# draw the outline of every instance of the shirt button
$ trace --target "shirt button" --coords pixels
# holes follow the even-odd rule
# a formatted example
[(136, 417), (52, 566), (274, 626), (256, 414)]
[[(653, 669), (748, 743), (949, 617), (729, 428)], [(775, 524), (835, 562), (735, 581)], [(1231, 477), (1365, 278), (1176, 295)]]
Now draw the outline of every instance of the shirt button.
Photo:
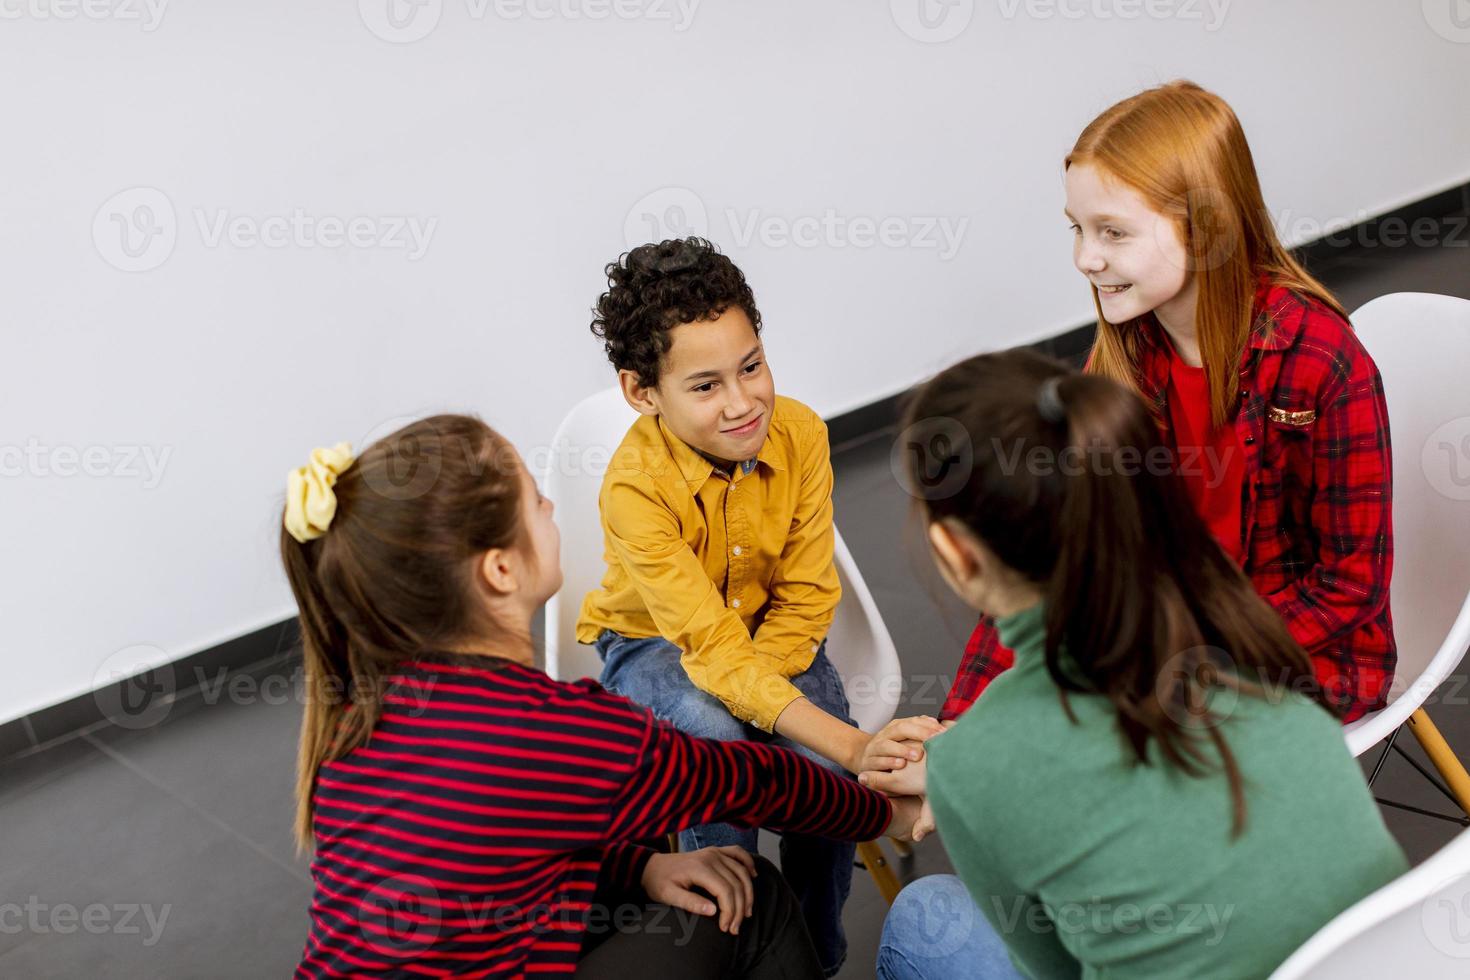
[(819, 650), (819, 644), (814, 643), (811, 647), (811, 651), (815, 653)]
[(735, 556), (739, 556), (742, 554), (742, 550), (741, 546), (737, 545), (733, 549), (733, 553)]
[(737, 598), (737, 599), (732, 600), (731, 604), (733, 608), (737, 608), (738, 609), (741, 605), (741, 600)]

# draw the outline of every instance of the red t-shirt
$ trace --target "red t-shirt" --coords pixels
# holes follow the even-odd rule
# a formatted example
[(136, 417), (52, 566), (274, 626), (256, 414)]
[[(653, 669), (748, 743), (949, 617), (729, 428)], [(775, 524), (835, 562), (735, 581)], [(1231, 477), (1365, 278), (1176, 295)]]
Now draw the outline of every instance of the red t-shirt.
[(1227, 554), (1238, 564), (1242, 563), (1241, 499), (1246, 470), (1245, 454), (1234, 425), (1227, 423), (1216, 430), (1211, 424), (1210, 400), (1205, 368), (1187, 365), (1171, 347), (1169, 351), (1169, 373), (1166, 394), (1170, 427), (1177, 460), (1177, 468), (1195, 509)]

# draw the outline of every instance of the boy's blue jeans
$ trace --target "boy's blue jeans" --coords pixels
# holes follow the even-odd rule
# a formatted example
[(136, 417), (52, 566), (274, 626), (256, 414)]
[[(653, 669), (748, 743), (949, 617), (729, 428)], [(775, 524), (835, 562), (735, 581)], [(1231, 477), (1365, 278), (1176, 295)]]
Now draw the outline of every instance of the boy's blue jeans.
[[(694, 686), (680, 663), (681, 649), (661, 638), (631, 639), (605, 629), (594, 644), (604, 664), (601, 681), (605, 688), (649, 708), (655, 717), (692, 736), (729, 741), (744, 739), (787, 748), (836, 773), (850, 776), (843, 767), (781, 736), (768, 733), (736, 719), (720, 700)], [(780, 863), (784, 875), (797, 897), (825, 974), (832, 977), (842, 965), (847, 947), (840, 914), (851, 889), (855, 843), (787, 833), (780, 841)], [(808, 670), (790, 679), (793, 685), (815, 705), (851, 725), (849, 705), (838, 673), (826, 656), (824, 640)], [(680, 849), (690, 851), (709, 846), (737, 845), (757, 854), (757, 832), (724, 824), (691, 827), (680, 834)]]

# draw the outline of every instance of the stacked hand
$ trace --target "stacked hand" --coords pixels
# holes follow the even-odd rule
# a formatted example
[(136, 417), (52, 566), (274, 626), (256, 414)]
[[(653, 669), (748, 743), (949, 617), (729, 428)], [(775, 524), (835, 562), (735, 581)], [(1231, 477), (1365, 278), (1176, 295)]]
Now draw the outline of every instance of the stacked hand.
[(853, 771), (857, 772), (901, 770), (910, 762), (918, 762), (924, 757), (923, 743), (929, 738), (946, 730), (937, 720), (926, 716), (917, 716), (909, 718), (894, 719), (868, 740)]
[(918, 716), (892, 721), (870, 739), (861, 761), (859, 779), (865, 786), (893, 796), (894, 816), (887, 835), (895, 838), (918, 841), (936, 828), (926, 794), (927, 766), (923, 743), (947, 728), (932, 717)]

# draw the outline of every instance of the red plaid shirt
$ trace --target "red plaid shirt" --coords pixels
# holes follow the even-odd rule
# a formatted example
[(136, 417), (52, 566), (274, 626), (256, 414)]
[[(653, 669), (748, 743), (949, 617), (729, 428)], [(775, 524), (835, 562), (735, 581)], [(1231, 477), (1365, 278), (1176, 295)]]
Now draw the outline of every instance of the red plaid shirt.
[[(1256, 318), (1239, 373), (1241, 403), (1233, 421), (1248, 464), (1242, 492), (1241, 548), (1247, 573), (1259, 594), (1284, 618), (1292, 635), (1312, 657), (1317, 677), (1350, 721), (1384, 705), (1397, 660), (1388, 599), (1392, 557), (1390, 440), (1386, 405), (1379, 372), (1345, 320), (1317, 301), (1263, 282), (1256, 295)], [(1013, 664), (1013, 652), (1001, 646), (992, 619), (982, 617), (966, 648), (963, 660), (940, 717), (954, 719), (969, 708), (993, 679)], [(1169, 360), (1169, 344), (1151, 315), (1141, 321), (1139, 389), (1161, 420), (1166, 443), (1172, 445), (1165, 402)]]

